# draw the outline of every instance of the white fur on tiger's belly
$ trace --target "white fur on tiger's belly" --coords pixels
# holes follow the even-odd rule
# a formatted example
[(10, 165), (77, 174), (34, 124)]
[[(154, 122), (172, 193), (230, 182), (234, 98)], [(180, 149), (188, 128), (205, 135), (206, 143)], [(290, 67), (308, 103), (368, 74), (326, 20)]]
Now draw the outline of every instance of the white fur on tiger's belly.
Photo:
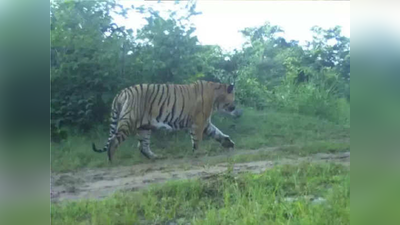
[(165, 123), (159, 122), (158, 122), (155, 120), (152, 121), (152, 126), (156, 128), (157, 129), (163, 129), (163, 128), (168, 130), (169, 131), (176, 130), (174, 129), (169, 125)]

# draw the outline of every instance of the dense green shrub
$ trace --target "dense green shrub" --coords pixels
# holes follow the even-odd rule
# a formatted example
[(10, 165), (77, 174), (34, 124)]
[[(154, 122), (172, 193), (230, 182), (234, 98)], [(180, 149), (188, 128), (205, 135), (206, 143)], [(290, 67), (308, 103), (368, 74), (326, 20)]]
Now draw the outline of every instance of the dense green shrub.
[(311, 83), (306, 83), (297, 85), (292, 82), (286, 82), (277, 88), (274, 97), (274, 105), (281, 109), (302, 114), (315, 116), (337, 122), (349, 122), (350, 111), (350, 106), (346, 99), (335, 97), (329, 90)]

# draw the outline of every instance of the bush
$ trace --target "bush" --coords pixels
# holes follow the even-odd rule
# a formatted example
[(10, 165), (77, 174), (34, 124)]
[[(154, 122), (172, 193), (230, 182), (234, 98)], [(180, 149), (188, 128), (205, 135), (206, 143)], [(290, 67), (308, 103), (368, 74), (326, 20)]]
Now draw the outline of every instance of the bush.
[(239, 78), (237, 84), (236, 97), (238, 102), (244, 105), (256, 108), (257, 109), (263, 109), (267, 107), (271, 97), (271, 93), (267, 90), (267, 87), (263, 85), (254, 78), (250, 78), (244, 77), (246, 78)]
[(349, 122), (350, 118), (350, 106), (346, 99), (338, 98), (333, 94), (332, 95), (331, 90), (311, 83), (302, 83), (297, 85), (292, 82), (286, 81), (285, 83), (277, 87), (274, 96), (274, 104), (277, 108), (306, 115), (310, 115), (336, 122)]

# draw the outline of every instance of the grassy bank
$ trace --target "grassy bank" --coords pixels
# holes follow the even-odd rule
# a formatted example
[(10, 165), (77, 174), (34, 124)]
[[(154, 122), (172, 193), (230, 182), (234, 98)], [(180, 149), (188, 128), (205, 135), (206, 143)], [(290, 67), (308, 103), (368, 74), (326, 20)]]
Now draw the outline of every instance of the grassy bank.
[(304, 163), (298, 166), (280, 166), (258, 175), (250, 174), (244, 174), (235, 178), (228, 171), (225, 175), (204, 181), (198, 180), (174, 181), (139, 192), (132, 192), (118, 193), (103, 200), (85, 200), (74, 202), (64, 202), (53, 204), (51, 214), (52, 224), (189, 224), (344, 224), (349, 224), (350, 214), (350, 181), (349, 168), (332, 164), (312, 164)]
[[(293, 145), (313, 145), (317, 149), (320, 144), (325, 150), (343, 148), (331, 142), (331, 140), (336, 140), (349, 139), (350, 127), (345, 124), (337, 124), (324, 120), (309, 116), (305, 116), (297, 114), (268, 111), (258, 111), (246, 108), (243, 117), (236, 119), (215, 115), (212, 122), (225, 133), (229, 135), (235, 141), (237, 150), (249, 150), (269, 146)], [(91, 148), (91, 143), (95, 142), (97, 146), (103, 146), (107, 138), (108, 130), (108, 126), (99, 128), (87, 135), (73, 134), (66, 140), (58, 144), (52, 143), (52, 170), (57, 172), (62, 171), (69, 171), (87, 167), (91, 168), (109, 166), (130, 165), (148, 160), (140, 154), (137, 148), (137, 141), (135, 137), (127, 139), (120, 147), (115, 155), (115, 159), (113, 164), (109, 165), (106, 159), (106, 154), (98, 154), (93, 152)], [(153, 132), (152, 139), (152, 150), (156, 153), (160, 154), (169, 158), (184, 157), (192, 157), (190, 135), (182, 131), (168, 133), (164, 131)], [(217, 142), (208, 138), (201, 144), (201, 148), (202, 154), (213, 155), (223, 151)], [(296, 146), (287, 150), (301, 154), (301, 149), (296, 150)], [(310, 150), (310, 146), (306, 147)]]

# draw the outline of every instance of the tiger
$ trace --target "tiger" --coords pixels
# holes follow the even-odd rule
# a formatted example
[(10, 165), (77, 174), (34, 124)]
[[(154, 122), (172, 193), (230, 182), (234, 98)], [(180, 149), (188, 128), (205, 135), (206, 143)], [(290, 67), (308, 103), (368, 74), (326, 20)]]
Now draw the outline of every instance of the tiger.
[(120, 91), (113, 100), (111, 110), (111, 120), (108, 140), (103, 149), (97, 149), (94, 143), (92, 143), (92, 149), (96, 152), (107, 152), (110, 163), (114, 154), (120, 144), (131, 134), (137, 134), (138, 138), (138, 147), (141, 153), (149, 159), (155, 159), (160, 158), (157, 154), (153, 153), (150, 148), (150, 138), (152, 130), (162, 129), (166, 129), (170, 131), (184, 129), (189, 131), (191, 138), (192, 146), (192, 150), (195, 151), (199, 149), (199, 145), (205, 134), (219, 142), (224, 148), (233, 149), (235, 144), (230, 137), (219, 130), (211, 121), (212, 112), (220, 111), (238, 118), (240, 115), (236, 109), (234, 84), (226, 84), (201, 80), (188, 84), (141, 84), (128, 87)]

